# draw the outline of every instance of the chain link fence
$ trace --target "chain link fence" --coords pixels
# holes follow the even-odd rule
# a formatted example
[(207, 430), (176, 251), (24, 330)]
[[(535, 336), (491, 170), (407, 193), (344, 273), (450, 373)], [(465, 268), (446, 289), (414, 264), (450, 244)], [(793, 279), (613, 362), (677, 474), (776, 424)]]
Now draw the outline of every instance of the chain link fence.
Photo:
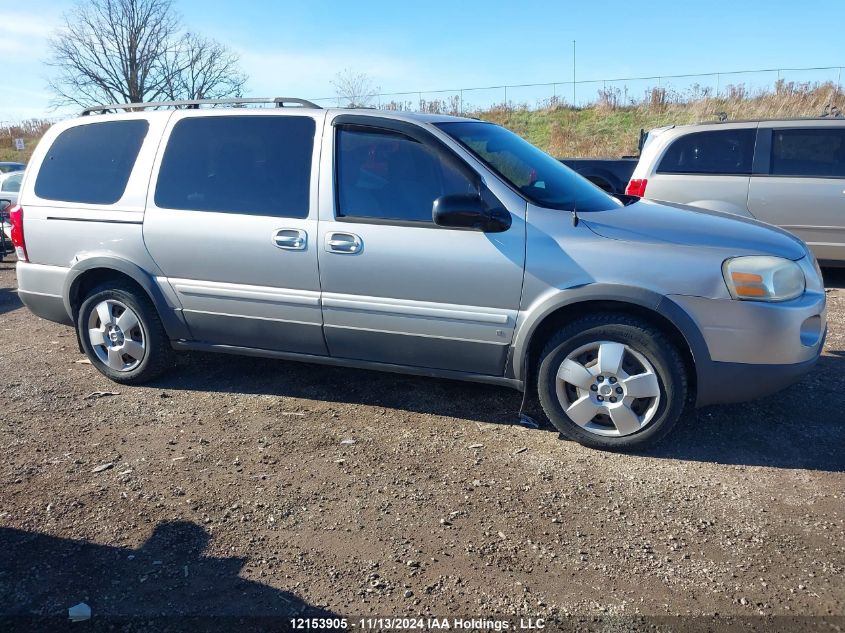
[[(538, 83), (381, 93), (355, 96), (359, 101), (363, 98), (370, 106), (382, 109), (423, 112), (462, 114), (499, 109), (539, 109), (559, 107), (579, 108), (598, 105), (614, 108), (637, 106), (660, 106), (672, 103), (686, 103), (703, 99), (741, 99), (787, 91), (810, 90), (823, 86), (829, 86), (834, 97), (842, 94), (842, 66), (766, 69), (691, 74), (582, 80)], [(348, 98), (334, 96), (310, 99), (325, 107), (345, 107)]]

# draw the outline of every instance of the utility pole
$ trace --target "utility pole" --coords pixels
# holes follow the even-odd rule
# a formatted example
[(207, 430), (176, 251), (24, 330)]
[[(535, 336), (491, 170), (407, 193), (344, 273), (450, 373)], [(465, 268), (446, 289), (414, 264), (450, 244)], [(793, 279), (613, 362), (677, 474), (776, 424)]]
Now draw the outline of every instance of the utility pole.
[(573, 109), (576, 104), (576, 71), (576, 40), (573, 40), (572, 45), (573, 43), (573, 105)]

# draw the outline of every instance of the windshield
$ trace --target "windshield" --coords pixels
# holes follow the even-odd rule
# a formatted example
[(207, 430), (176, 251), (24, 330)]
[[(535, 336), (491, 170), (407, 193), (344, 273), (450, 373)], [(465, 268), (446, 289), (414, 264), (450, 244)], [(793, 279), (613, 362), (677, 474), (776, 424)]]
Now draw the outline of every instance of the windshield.
[(483, 122), (469, 121), (438, 123), (438, 127), (465, 147), (533, 203), (543, 207), (572, 211), (601, 211), (621, 207), (622, 203), (609, 195), (552, 157), (508, 130), (497, 125)]
[(11, 192), (19, 192), (22, 182), (23, 172), (4, 178), (0, 186), (0, 191)]

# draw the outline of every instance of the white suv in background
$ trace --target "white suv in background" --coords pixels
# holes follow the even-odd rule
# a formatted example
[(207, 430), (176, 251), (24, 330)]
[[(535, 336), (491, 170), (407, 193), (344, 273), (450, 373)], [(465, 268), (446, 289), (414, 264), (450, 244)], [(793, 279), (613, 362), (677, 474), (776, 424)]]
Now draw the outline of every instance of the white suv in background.
[(845, 118), (815, 118), (807, 119), (747, 121), (673, 126), (656, 129), (650, 133), (626, 193), (655, 200), (680, 203), (750, 217), (779, 226), (797, 235), (808, 244), (823, 265), (845, 265)]

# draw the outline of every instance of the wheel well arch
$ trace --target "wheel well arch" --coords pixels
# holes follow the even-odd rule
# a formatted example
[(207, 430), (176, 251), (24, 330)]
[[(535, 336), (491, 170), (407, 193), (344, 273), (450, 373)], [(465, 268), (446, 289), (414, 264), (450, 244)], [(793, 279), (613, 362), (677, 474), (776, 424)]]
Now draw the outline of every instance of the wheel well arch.
[(119, 281), (130, 285), (150, 301), (157, 312), (168, 335), (171, 340), (192, 339), (191, 334), (182, 316), (178, 301), (172, 304), (166, 297), (164, 292), (147, 272), (129, 261), (107, 256), (96, 256), (80, 262), (66, 279), (63, 297), (66, 311), (75, 323), (81, 305), (88, 293), (97, 286), (110, 281)]
[(523, 372), (526, 388), (536, 379), (535, 372), (536, 362), (545, 344), (556, 330), (565, 324), (583, 316), (600, 312), (613, 312), (638, 317), (656, 327), (675, 344), (682, 357), (687, 375), (691, 399), (695, 401), (697, 386), (697, 379), (694, 348), (680, 327), (664, 314), (653, 308), (626, 301), (601, 299), (579, 301), (561, 306), (544, 316), (534, 328), (524, 353)]
[(72, 311), (72, 315), (75, 319), (81, 305), (84, 300), (93, 289), (108, 282), (119, 281), (131, 285), (155, 304), (154, 299), (147, 290), (130, 275), (113, 268), (97, 267), (83, 271), (72, 280), (68, 292), (68, 300)]

